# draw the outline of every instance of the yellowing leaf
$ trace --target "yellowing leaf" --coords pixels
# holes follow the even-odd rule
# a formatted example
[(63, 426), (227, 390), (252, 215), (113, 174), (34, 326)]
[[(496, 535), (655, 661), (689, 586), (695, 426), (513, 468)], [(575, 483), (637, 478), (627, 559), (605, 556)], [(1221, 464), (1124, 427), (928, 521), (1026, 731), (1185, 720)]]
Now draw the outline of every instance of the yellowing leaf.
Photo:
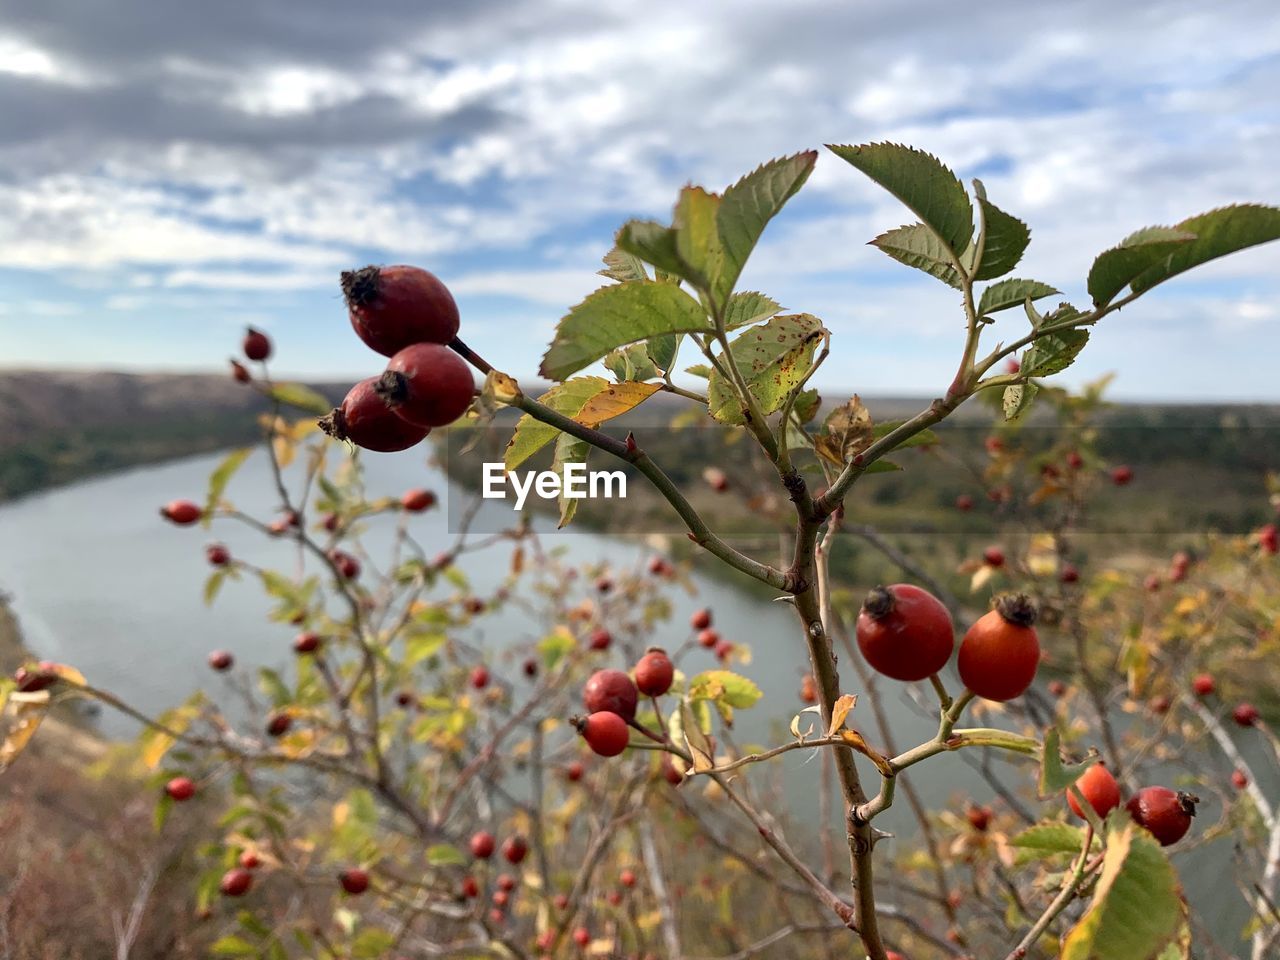
[(621, 415), (636, 407), (659, 389), (659, 384), (630, 381), (610, 385), (589, 399), (573, 419), (586, 426), (596, 428), (602, 423)]
[(815, 450), (820, 456), (838, 466), (843, 466), (868, 447), (874, 439), (874, 426), (869, 412), (856, 393), (846, 403), (832, 411), (826, 418), (823, 430), (815, 439)]
[(845, 694), (840, 696), (832, 706), (832, 717), (827, 736), (832, 738), (843, 725), (847, 716), (857, 703), (857, 696)]
[(30, 693), (13, 692), (4, 700), (0, 731), (4, 738), (0, 743), (0, 772), (5, 771), (27, 746), (48, 710), (50, 698), (47, 690)]

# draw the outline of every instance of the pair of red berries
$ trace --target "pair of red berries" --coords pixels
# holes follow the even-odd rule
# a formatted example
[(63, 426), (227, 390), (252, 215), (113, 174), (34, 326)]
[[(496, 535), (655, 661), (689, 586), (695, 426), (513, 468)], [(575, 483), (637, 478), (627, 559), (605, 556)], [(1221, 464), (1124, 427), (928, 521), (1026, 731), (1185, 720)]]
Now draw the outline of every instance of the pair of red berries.
[[(478, 831), (470, 838), (469, 847), (472, 854), (476, 859), (486, 860), (490, 858), (497, 849), (496, 840), (492, 833), (485, 831)], [(513, 836), (504, 841), (501, 852), (504, 858), (513, 865), (517, 865), (523, 861), (527, 855), (529, 847), (526, 840), (520, 836)]]
[[(1161, 845), (1168, 846), (1180, 840), (1188, 831), (1196, 811), (1197, 798), (1188, 793), (1159, 786), (1149, 786), (1141, 789), (1131, 797), (1125, 808), (1135, 823), (1149, 831)], [(1119, 784), (1104, 764), (1099, 762), (1088, 769), (1076, 782), (1075, 787), (1097, 814), (1103, 819), (1122, 802)], [(1084, 813), (1073, 792), (1068, 790), (1068, 806), (1077, 817), (1084, 819)]]
[(447, 347), (459, 330), (458, 308), (446, 286), (430, 272), (413, 266), (369, 267), (342, 273), (341, 283), (353, 329), (368, 346), (391, 359), (384, 373), (355, 384), (339, 407), (321, 421), (321, 427), (330, 435), (376, 452), (393, 452), (410, 448), (424, 439), (432, 428), (450, 424), (468, 410), (476, 389), (467, 363)]
[(600, 756), (610, 757), (622, 754), (629, 742), (629, 724), (634, 721), (640, 694), (656, 698), (668, 692), (674, 679), (674, 666), (665, 651), (652, 646), (637, 663), (634, 670), (634, 679), (622, 670), (608, 669), (597, 671), (589, 679), (583, 689), (583, 702), (589, 713), (585, 718), (576, 718), (574, 725), (592, 750)]
[[(871, 591), (857, 620), (856, 633), (857, 643), (868, 664), (880, 674), (905, 682), (920, 681), (937, 673), (948, 663), (954, 648), (954, 627), (946, 607), (928, 591), (910, 584), (896, 584)], [(992, 701), (1008, 701), (1024, 693), (1033, 681), (1040, 662), (1040, 647), (1034, 626), (1035, 608), (1025, 596), (1004, 596), (968, 629), (961, 642), (957, 665), (962, 682), (976, 695)]]

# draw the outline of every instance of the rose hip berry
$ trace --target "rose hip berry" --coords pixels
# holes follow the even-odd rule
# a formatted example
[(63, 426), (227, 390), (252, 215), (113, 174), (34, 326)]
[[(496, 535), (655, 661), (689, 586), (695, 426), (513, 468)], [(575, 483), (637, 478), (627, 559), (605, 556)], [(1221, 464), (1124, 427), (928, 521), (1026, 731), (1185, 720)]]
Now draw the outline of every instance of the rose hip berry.
[[(1099, 762), (1090, 767), (1074, 784), (1100, 818), (1105, 819), (1110, 812), (1120, 804), (1121, 798), (1119, 787), (1114, 777), (1103, 763)], [(1078, 818), (1085, 819), (1084, 813), (1074, 794), (1068, 789), (1067, 796), (1068, 806)]]
[(713, 628), (707, 628), (700, 631), (697, 636), (697, 640), (700, 645), (709, 649), (716, 647), (720, 641), (720, 634)]
[(585, 928), (580, 927), (575, 929), (572, 935), (574, 942), (580, 947), (585, 948), (590, 942), (590, 932)]
[(653, 697), (662, 696), (670, 689), (674, 676), (674, 666), (664, 650), (652, 646), (639, 660), (635, 669), (635, 685), (640, 693)]
[(1231, 781), (1234, 787), (1239, 790), (1245, 789), (1248, 785), (1249, 781), (1247, 776), (1242, 770), (1236, 769), (1231, 773)]
[(230, 562), (231, 556), (227, 547), (220, 543), (214, 543), (206, 546), (206, 559), (209, 564), (216, 567), (226, 566)]
[(597, 754), (604, 757), (612, 757), (621, 754), (627, 747), (629, 740), (629, 732), (627, 721), (617, 714), (607, 711), (597, 711), (583, 719), (579, 719), (576, 726), (590, 748)]
[(1064, 565), (1060, 573), (1060, 581), (1065, 584), (1072, 584), (1078, 582), (1080, 576), (1078, 568), (1069, 563)]
[(281, 712), (271, 714), (268, 719), (266, 730), (269, 735), (273, 737), (280, 737), (286, 734), (290, 729), (292, 725), (292, 716), (287, 713)]
[(955, 500), (955, 507), (962, 512), (968, 512), (972, 510), (975, 504), (974, 499), (970, 494), (959, 494)]
[(1192, 683), (1192, 689), (1197, 696), (1204, 697), (1210, 696), (1215, 692), (1216, 684), (1212, 675), (1205, 673), (1194, 676)]
[(570, 782), (577, 782), (581, 780), (585, 771), (584, 765), (580, 762), (574, 761), (567, 766), (565, 772), (566, 779)]
[(710, 627), (712, 623), (712, 615), (710, 610), (705, 608), (697, 611), (691, 616), (690, 621), (692, 628), (699, 631), (704, 630)]
[(163, 507), (160, 512), (163, 517), (176, 525), (185, 526), (191, 525), (200, 520), (203, 515), (203, 511), (199, 505), (189, 500), (175, 500)]
[(421, 489), (413, 489), (405, 493), (401, 499), (401, 505), (406, 512), (419, 513), (428, 510), (437, 503), (437, 497), (432, 491)]
[(1140, 789), (1129, 801), (1126, 808), (1136, 823), (1151, 832), (1162, 846), (1169, 846), (1183, 837), (1189, 830), (1199, 799), (1185, 792), (1177, 792), (1165, 787), (1153, 786)]
[(470, 681), (471, 685), (474, 689), (481, 690), (488, 686), (490, 679), (490, 674), (487, 668), (483, 664), (473, 668), (470, 675)]
[(25, 667), (20, 667), (15, 671), (13, 678), (19, 692), (26, 693), (33, 693), (48, 689), (58, 681), (59, 677), (58, 673), (53, 669), (54, 665), (49, 661), (41, 661), (36, 669), (30, 670)]
[(900, 681), (918, 681), (935, 674), (947, 664), (954, 647), (954, 628), (950, 615), (943, 604), (929, 592), (911, 584), (895, 584), (888, 587), (878, 587), (869, 594), (857, 619), (856, 637), (859, 648), (868, 664), (879, 673)]
[(169, 797), (178, 802), (182, 802), (191, 798), (196, 793), (196, 784), (188, 777), (175, 777), (166, 784), (165, 791)]
[(221, 879), (219, 888), (222, 895), (230, 897), (240, 897), (247, 893), (253, 884), (253, 876), (250, 871), (241, 867), (237, 867), (226, 872)]
[(1235, 723), (1243, 727), (1251, 727), (1255, 725), (1260, 717), (1259, 710), (1252, 704), (1247, 702), (1243, 702), (1234, 707), (1232, 715)]
[(366, 450), (389, 453), (405, 450), (422, 441), (430, 431), (429, 427), (419, 426), (410, 423), (395, 414), (374, 389), (380, 378), (372, 377), (361, 381), (352, 387), (340, 406), (319, 421), (319, 426), (329, 436), (342, 441), (348, 441)]
[(296, 654), (308, 654), (313, 653), (318, 650), (321, 644), (321, 638), (318, 634), (309, 631), (298, 634), (293, 641), (293, 648)]
[(250, 371), (236, 359), (232, 358), (230, 361), (233, 379), (237, 382), (242, 383), (247, 383), (251, 382), (252, 378)]
[(271, 340), (263, 333), (249, 326), (242, 342), (242, 349), (245, 355), (249, 360), (257, 362), (264, 361), (270, 357), (272, 351)]
[(1114, 468), (1111, 472), (1111, 479), (1113, 483), (1118, 486), (1124, 486), (1129, 484), (1132, 480), (1134, 476), (1133, 471), (1130, 467), (1121, 465)]
[(983, 806), (971, 805), (966, 808), (966, 818), (973, 829), (978, 832), (985, 832), (988, 828), (993, 815), (991, 807)]
[(410, 423), (427, 428), (445, 426), (457, 420), (470, 406), (475, 393), (474, 380), (465, 362), (448, 348), (434, 343), (416, 343), (401, 350), (392, 357), (385, 372), (377, 381), (376, 392), (397, 416)]
[(255, 852), (250, 850), (246, 850), (239, 855), (238, 862), (242, 868), (251, 870), (256, 869), (261, 865), (261, 857)]
[(474, 834), (470, 839), (469, 846), (473, 857), (480, 859), (489, 859), (496, 849), (496, 841), (492, 834), (486, 831), (481, 831)]
[(369, 874), (361, 868), (349, 868), (339, 873), (339, 882), (345, 892), (351, 895), (360, 895), (368, 889), (370, 882)]
[(510, 863), (514, 865), (521, 863), (525, 858), (528, 852), (528, 845), (525, 839), (519, 836), (515, 836), (507, 839), (503, 844), (501, 852), (505, 859)]
[(636, 686), (626, 673), (615, 669), (606, 669), (595, 672), (588, 680), (583, 689), (583, 702), (588, 711), (594, 714), (601, 712), (610, 712), (619, 716), (624, 723), (634, 718), (638, 700), (638, 692)]
[(985, 549), (983, 555), (984, 564), (994, 568), (999, 568), (1003, 566), (1005, 562), (1005, 555), (1001, 549), (993, 546)]
[(209, 654), (207, 660), (211, 669), (221, 672), (230, 669), (234, 663), (234, 657), (230, 652), (223, 650), (215, 650)]
[(339, 576), (345, 580), (351, 580), (357, 578), (361, 571), (361, 565), (358, 559), (350, 554), (339, 550), (333, 550), (329, 555)]
[(377, 352), (389, 357), (408, 346), (423, 342), (446, 344), (456, 336), (460, 325), (458, 308), (447, 287), (431, 273), (418, 267), (403, 265), (380, 267), (371, 265), (355, 271), (346, 271), (341, 274), (341, 286), (354, 330), (363, 342)]
[(479, 894), (479, 887), (478, 883), (474, 877), (469, 875), (464, 878), (461, 887), (461, 893), (464, 898), (476, 898)]
[(610, 646), (612, 642), (612, 635), (607, 629), (601, 628), (597, 628), (590, 633), (589, 642), (589, 649), (599, 651), (607, 650)]
[(1025, 595), (1007, 595), (997, 600), (995, 608), (980, 618), (969, 628), (961, 642), (957, 663), (959, 675), (965, 686), (979, 697), (996, 701), (1012, 700), (1026, 691), (1033, 681), (1040, 661), (1040, 647), (1034, 625), (1037, 610)]

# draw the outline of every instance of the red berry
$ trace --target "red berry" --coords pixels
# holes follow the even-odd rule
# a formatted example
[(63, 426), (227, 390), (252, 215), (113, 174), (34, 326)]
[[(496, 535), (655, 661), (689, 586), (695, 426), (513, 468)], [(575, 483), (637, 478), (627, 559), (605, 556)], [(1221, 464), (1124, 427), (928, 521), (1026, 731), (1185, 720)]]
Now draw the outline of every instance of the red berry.
[(251, 382), (252, 378), (250, 371), (236, 359), (232, 358), (230, 361), (233, 379), (238, 382), (243, 383)]
[(218, 543), (206, 545), (206, 560), (211, 566), (219, 567), (227, 565), (231, 559), (229, 550), (225, 545)]
[(241, 853), (238, 860), (239, 866), (245, 869), (251, 870), (256, 869), (261, 865), (261, 858), (255, 851), (246, 850)]
[(1078, 582), (1080, 576), (1079, 571), (1074, 565), (1069, 563), (1064, 565), (1060, 573), (1060, 582), (1069, 584)]
[(515, 878), (511, 874), (503, 873), (498, 876), (496, 883), (498, 887), (503, 891), (509, 892), (515, 889), (517, 882)]
[(608, 649), (612, 642), (612, 638), (611, 634), (607, 629), (601, 628), (597, 628), (590, 633), (589, 642), (589, 646), (591, 650), (602, 651)]
[(1164, 787), (1154, 786), (1141, 789), (1129, 801), (1126, 808), (1136, 823), (1150, 831), (1163, 846), (1168, 846), (1176, 842), (1186, 834), (1194, 817), (1198, 798), (1184, 792), (1177, 792)]
[(665, 780), (673, 786), (677, 786), (683, 781), (684, 777), (676, 768), (670, 757), (664, 757), (662, 768), (662, 772)]
[(971, 827), (978, 832), (985, 832), (988, 828), (993, 815), (993, 812), (990, 807), (971, 805), (966, 808), (966, 817)]
[(508, 890), (501, 889), (496, 891), (492, 894), (491, 901), (496, 907), (505, 908), (509, 901), (510, 895)]
[(954, 647), (954, 628), (950, 615), (943, 604), (929, 592), (911, 584), (897, 584), (886, 587), (878, 587), (868, 595), (856, 622), (856, 639), (863, 656), (871, 667), (881, 674), (900, 681), (918, 681), (935, 674), (947, 664)]
[(697, 636), (697, 640), (700, 645), (709, 649), (716, 647), (720, 641), (720, 634), (713, 628), (707, 628), (699, 632)]
[(553, 897), (553, 904), (557, 910), (561, 910), (562, 911), (568, 907), (569, 903), (569, 899), (567, 895), (560, 892)]
[(406, 708), (413, 704), (415, 699), (413, 691), (403, 690), (396, 693), (396, 702), (399, 707)]
[(990, 436), (984, 439), (984, 445), (987, 452), (993, 456), (997, 455), (1004, 451), (1004, 442), (1000, 437)]
[(891, 950), (886, 950), (886, 960), (908, 960), (904, 955), (897, 951)]
[(208, 663), (211, 669), (221, 672), (230, 669), (234, 663), (234, 657), (230, 652), (223, 650), (214, 650), (208, 656)]
[(1158, 575), (1154, 574), (1149, 574), (1144, 580), (1144, 589), (1148, 592), (1158, 592), (1161, 586), (1161, 581)]
[(726, 640), (720, 640), (716, 645), (714, 649), (714, 653), (717, 658), (723, 662), (726, 662), (735, 648), (734, 644)]
[(638, 700), (638, 691), (630, 677), (624, 672), (614, 669), (606, 669), (595, 672), (584, 685), (583, 694), (583, 702), (588, 711), (594, 713), (605, 711), (616, 714), (625, 722), (634, 718)]
[(670, 689), (674, 676), (674, 666), (664, 650), (652, 646), (639, 660), (635, 669), (635, 683), (639, 693), (655, 697), (664, 695)]
[(1133, 470), (1127, 466), (1118, 466), (1111, 471), (1111, 479), (1113, 483), (1118, 486), (1123, 486), (1129, 484), (1133, 478)]
[(539, 664), (536, 658), (528, 658), (523, 663), (522, 668), (525, 675), (530, 678), (536, 677), (539, 671)]
[(555, 943), (555, 929), (548, 928), (539, 933), (535, 941), (536, 948), (543, 951), (549, 951)]
[(1040, 647), (1034, 625), (1035, 609), (1028, 598), (1020, 595), (1001, 597), (995, 607), (972, 625), (961, 642), (957, 663), (960, 678), (969, 690), (982, 698), (998, 701), (1008, 701), (1024, 693), (1033, 682), (1040, 660)]
[(1006, 368), (1008, 373), (1015, 374), (1020, 371), (1020, 362), (1017, 358), (1009, 357), (1006, 362)]
[(349, 312), (350, 321), (360, 339), (377, 352), (389, 357), (409, 345), (425, 342), (446, 345), (457, 335), (460, 323), (457, 306), (447, 287), (430, 272), (414, 266), (397, 265), (385, 267), (370, 266), (341, 273), (341, 285)]
[(423, 489), (413, 489), (405, 493), (400, 500), (404, 510), (415, 513), (423, 512), (436, 504), (437, 498), (434, 492)]
[(318, 422), (322, 430), (335, 439), (349, 441), (359, 447), (376, 452), (395, 452), (407, 449), (422, 441), (430, 431), (428, 427), (416, 426), (395, 415), (375, 389), (379, 377), (372, 377), (361, 381), (351, 388), (340, 406)]
[(461, 889), (462, 896), (465, 898), (476, 898), (479, 894), (479, 887), (478, 883), (474, 877), (469, 875), (464, 877)]
[(510, 863), (514, 865), (522, 862), (528, 853), (528, 846), (526, 840), (522, 837), (516, 836), (507, 839), (502, 846), (502, 853), (504, 858)]
[(1251, 727), (1255, 725), (1261, 715), (1258, 710), (1253, 704), (1246, 702), (1242, 702), (1233, 709), (1233, 719), (1239, 726), (1246, 727)]
[(1067, 465), (1073, 470), (1079, 470), (1084, 464), (1084, 460), (1082, 455), (1077, 451), (1072, 450), (1066, 456)]
[(589, 932), (586, 928), (580, 927), (575, 929), (572, 935), (575, 942), (579, 947), (585, 948), (590, 942), (591, 937)]
[(985, 549), (983, 555), (984, 563), (989, 566), (994, 568), (998, 568), (1003, 566), (1005, 562), (1005, 556), (1003, 552), (1000, 548), (992, 546)]
[(351, 895), (360, 895), (368, 889), (370, 881), (369, 874), (365, 870), (358, 868), (349, 868), (339, 873), (339, 881), (344, 891)]
[(598, 711), (579, 721), (578, 728), (590, 748), (597, 754), (604, 757), (618, 756), (626, 749), (629, 741), (629, 730), (626, 720), (617, 714), (607, 711)]
[(623, 869), (620, 875), (620, 883), (625, 887), (632, 888), (636, 885), (637, 879), (636, 874), (630, 869)]
[(1192, 689), (1197, 696), (1204, 697), (1210, 696), (1215, 692), (1216, 686), (1214, 678), (1209, 673), (1201, 673), (1194, 677), (1192, 683)]
[(333, 533), (337, 531), (341, 525), (341, 518), (339, 514), (331, 512), (325, 515), (322, 521), (322, 527), (328, 532)]
[(653, 556), (648, 563), (648, 570), (650, 574), (657, 576), (665, 576), (671, 572), (671, 566), (665, 558), (658, 556)]
[(697, 611), (691, 616), (690, 621), (692, 628), (699, 631), (704, 630), (711, 626), (712, 620), (712, 615), (709, 609), (704, 608)]
[(608, 575), (602, 575), (595, 580), (595, 589), (602, 594), (608, 593), (614, 589), (614, 581)]
[(1280, 547), (1280, 528), (1275, 524), (1267, 524), (1258, 532), (1258, 540), (1261, 550), (1265, 553), (1271, 555), (1275, 555)]
[(485, 666), (480, 665), (473, 668), (470, 675), (470, 682), (472, 687), (478, 690), (484, 689), (490, 683), (490, 672)]
[(1068, 687), (1063, 681), (1055, 679), (1049, 682), (1047, 688), (1050, 694), (1056, 698), (1060, 698), (1066, 694)]
[(270, 357), (272, 350), (271, 342), (265, 334), (249, 326), (242, 343), (242, 350), (248, 359), (255, 362), (264, 361)]
[(501, 925), (505, 921), (505, 916), (502, 910), (495, 907), (489, 911), (488, 917), (491, 924), (497, 926)]
[(301, 654), (306, 654), (313, 653), (319, 649), (322, 641), (321, 637), (313, 632), (308, 631), (298, 634), (293, 641), (293, 648), (296, 653)]
[(204, 513), (200, 506), (189, 500), (175, 500), (163, 507), (160, 512), (163, 517), (176, 525), (185, 526), (193, 524), (200, 520)]
[(239, 897), (248, 892), (253, 882), (253, 875), (246, 869), (238, 867), (226, 872), (221, 879), (219, 886), (220, 891), (224, 896), (233, 897)]
[(1167, 713), (1171, 706), (1171, 701), (1168, 696), (1161, 694), (1152, 697), (1148, 702), (1148, 706), (1152, 712), (1158, 715), (1163, 715)]
[(800, 693), (800, 699), (804, 702), (810, 704), (818, 703), (818, 696), (816, 682), (811, 674), (806, 674), (802, 679)]
[(612, 890), (607, 893), (606, 898), (607, 902), (612, 906), (619, 906), (622, 902), (622, 896), (620, 892), (616, 890)]
[(357, 578), (361, 571), (361, 565), (358, 559), (350, 554), (339, 550), (333, 550), (329, 555), (339, 576), (345, 580), (351, 580)]
[(728, 491), (730, 487), (730, 483), (727, 476), (723, 470), (715, 467), (709, 467), (703, 470), (703, 478), (716, 492), (723, 493)]
[(470, 406), (475, 393), (474, 379), (467, 365), (458, 355), (446, 347), (433, 343), (416, 343), (403, 349), (394, 355), (376, 385), (376, 392), (397, 415), (410, 423), (429, 428), (448, 425), (458, 419)]
[(492, 834), (486, 831), (474, 833), (470, 840), (470, 850), (473, 856), (478, 859), (489, 859), (496, 849), (496, 841)]
[(955, 502), (955, 507), (962, 512), (968, 512), (972, 510), (975, 504), (974, 498), (968, 494), (961, 494), (956, 497)]
[(182, 802), (191, 798), (196, 793), (196, 784), (188, 777), (175, 777), (166, 784), (165, 791), (174, 801)]
[(288, 732), (292, 725), (292, 716), (288, 713), (281, 712), (271, 714), (268, 719), (268, 723), (266, 729), (268, 734), (273, 737), (278, 737), (282, 736)]
[(571, 782), (577, 782), (581, 780), (585, 771), (584, 766), (581, 762), (575, 761), (570, 763), (566, 769), (565, 774), (566, 779)]
[[(1074, 784), (1100, 818), (1105, 819), (1110, 812), (1121, 803), (1120, 789), (1114, 777), (1102, 762), (1092, 765)], [(1068, 806), (1077, 817), (1085, 819), (1081, 806), (1072, 792), (1068, 789), (1067, 796)]]
[(1249, 781), (1247, 775), (1242, 771), (1236, 768), (1231, 775), (1231, 781), (1234, 787), (1240, 790), (1246, 789)]
[(15, 671), (13, 678), (19, 692), (30, 693), (46, 690), (58, 681), (59, 675), (51, 669), (52, 665), (47, 661), (42, 661), (36, 669), (30, 670), (25, 667), (20, 667)]

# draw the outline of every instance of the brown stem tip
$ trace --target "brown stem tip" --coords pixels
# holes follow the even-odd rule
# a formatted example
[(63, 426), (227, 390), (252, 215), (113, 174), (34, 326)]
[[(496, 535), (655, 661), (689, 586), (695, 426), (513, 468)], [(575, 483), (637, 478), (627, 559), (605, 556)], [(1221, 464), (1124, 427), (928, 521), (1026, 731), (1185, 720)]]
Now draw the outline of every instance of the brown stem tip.
[(358, 270), (341, 272), (340, 284), (348, 307), (364, 307), (377, 299), (380, 288), (380, 268), (375, 265), (369, 265)]
[(894, 607), (894, 599), (892, 593), (881, 584), (870, 591), (863, 605), (863, 609), (874, 619), (879, 620), (891, 613)]
[(1189, 817), (1195, 817), (1197, 806), (1201, 798), (1184, 791), (1177, 792), (1177, 800), (1182, 811)]
[(317, 421), (320, 428), (329, 437), (339, 440), (347, 440), (347, 435), (344, 411), (340, 408), (335, 408), (326, 416), (321, 418)]
[(1038, 611), (1033, 601), (1025, 594), (1008, 594), (998, 598), (995, 602), (995, 608), (1005, 620), (1012, 624), (1024, 627), (1030, 627), (1034, 625), (1037, 619)]
[(408, 395), (407, 378), (402, 374), (396, 371), (385, 371), (374, 385), (375, 392), (389, 405), (397, 404), (403, 402)]

